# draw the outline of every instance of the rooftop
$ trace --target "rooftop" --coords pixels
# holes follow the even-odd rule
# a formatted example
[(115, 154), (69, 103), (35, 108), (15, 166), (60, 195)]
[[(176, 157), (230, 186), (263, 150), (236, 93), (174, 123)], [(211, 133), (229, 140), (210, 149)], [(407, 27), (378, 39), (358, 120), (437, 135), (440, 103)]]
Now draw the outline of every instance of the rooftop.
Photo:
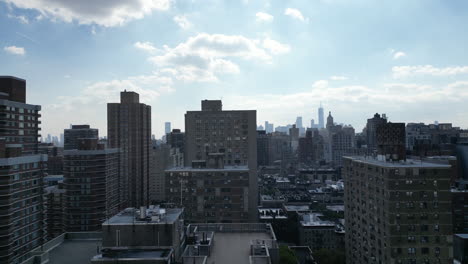
[(48, 264), (61, 264), (65, 263), (70, 264), (78, 264), (89, 263), (90, 259), (96, 254), (97, 248), (101, 246), (101, 241), (97, 240), (65, 240), (64, 242), (49, 252), (49, 260)]
[(463, 239), (468, 239), (468, 234), (454, 234), (454, 235)]
[(309, 211), (310, 209), (309, 205), (284, 205), (285, 210), (288, 211)]
[(331, 206), (326, 206), (326, 209), (332, 211), (344, 211), (344, 205), (329, 205)]
[(175, 222), (179, 218), (183, 211), (183, 209), (179, 208), (162, 209), (157, 206), (151, 206), (148, 209), (147, 207), (145, 217), (142, 221), (140, 218), (140, 213), (141, 213), (139, 209), (132, 208), (128, 208), (122, 211), (116, 215), (112, 217), (103, 223), (103, 225), (124, 225), (133, 224), (137, 225), (142, 224), (171, 224)]
[(239, 264), (240, 263), (249, 263), (249, 258), (251, 254), (250, 249), (251, 241), (256, 240), (268, 240), (272, 238), (266, 233), (227, 233), (215, 232), (215, 240), (211, 254), (208, 258), (207, 264), (208, 263)]
[(225, 167), (221, 169), (213, 168), (203, 168), (183, 167), (177, 167), (166, 170), (166, 172), (182, 172), (191, 171), (200, 172), (219, 171), (249, 171), (249, 170), (248, 166), (243, 165), (241, 166), (223, 166)]
[(408, 159), (405, 161), (394, 162), (390, 161), (378, 160), (377, 158), (366, 156), (345, 156), (344, 159), (350, 159), (356, 162), (384, 167), (393, 168), (441, 168), (445, 169), (451, 167), (451, 165), (445, 164), (441, 164), (435, 163), (419, 160)]
[(333, 222), (329, 221), (325, 221), (320, 219), (321, 215), (322, 217), (323, 215), (319, 213), (311, 213), (303, 215), (303, 221), (300, 221), (300, 222), (302, 226), (317, 227), (335, 227), (335, 225)]
[[(220, 263), (227, 264), (250, 263), (270, 263), (270, 256), (277, 253), (278, 246), (274, 232), (269, 224), (255, 223), (248, 223), (244, 224), (238, 223), (233, 224), (199, 224), (189, 225), (188, 229), (190, 233), (201, 234), (206, 235), (208, 239), (208, 243), (203, 244), (199, 243), (195, 246), (190, 245), (186, 249), (183, 256), (185, 263)], [(205, 257), (205, 262), (198, 262), (201, 256)]]
[(159, 249), (126, 249), (110, 251), (107, 253), (97, 255), (92, 258), (94, 260), (118, 260), (118, 262), (125, 262), (125, 260), (136, 260), (134, 259), (143, 260), (147, 260), (166, 259), (170, 257), (172, 250), (168, 248), (161, 248)]
[(258, 209), (260, 219), (273, 219), (273, 215), (274, 215), (276, 219), (287, 219), (287, 217), (282, 209), (276, 208), (260, 208), (262, 209)]
[(47, 242), (41, 247), (36, 248), (29, 253), (30, 257), (21, 264), (47, 263), (50, 264), (60, 264), (64, 263), (71, 264), (77, 264), (90, 263), (90, 259), (95, 255), (99, 247), (101, 247), (101, 232), (79, 232), (75, 233), (65, 233)]

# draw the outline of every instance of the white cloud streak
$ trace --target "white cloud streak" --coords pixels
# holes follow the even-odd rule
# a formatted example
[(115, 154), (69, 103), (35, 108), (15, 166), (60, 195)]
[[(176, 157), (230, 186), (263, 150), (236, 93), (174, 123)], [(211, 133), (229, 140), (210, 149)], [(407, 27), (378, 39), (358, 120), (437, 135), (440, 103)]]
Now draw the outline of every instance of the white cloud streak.
[(18, 20), (20, 23), (25, 24), (29, 24), (29, 22), (28, 18), (22, 15), (18, 16), (13, 15), (9, 14), (8, 13), (7, 17), (10, 18)]
[(167, 11), (171, 5), (172, 0), (109, 0), (105, 1), (87, 0), (74, 1), (66, 0), (2, 0), (7, 3), (12, 4), (21, 9), (34, 9), (40, 13), (39, 18), (48, 18), (53, 21), (58, 20), (70, 23), (75, 22), (89, 25), (94, 24), (106, 27), (110, 27), (119, 26), (133, 20), (140, 19), (156, 10), (161, 11)]
[(303, 15), (300, 10), (293, 8), (286, 8), (284, 12), (284, 14), (293, 18), (299, 20), (303, 22), (308, 22), (308, 18), (307, 20)]
[(173, 19), (176, 24), (182, 29), (186, 30), (191, 28), (193, 26), (192, 24), (185, 15), (178, 15), (173, 18)]
[(332, 76), (328, 79), (335, 81), (341, 81), (346, 80), (349, 78), (345, 76)]
[(134, 47), (138, 49), (142, 50), (146, 52), (152, 53), (157, 51), (158, 49), (156, 47), (155, 48), (151, 42), (136, 42), (135, 44), (134, 42)]
[(451, 76), (463, 74), (468, 74), (468, 66), (458, 66), (439, 68), (435, 67), (431, 65), (418, 65), (414, 66), (396, 66), (392, 68), (393, 78), (403, 78), (408, 77), (425, 75), (436, 76)]
[(4, 51), (11, 54), (15, 55), (19, 55), (24, 56), (26, 53), (25, 49), (23, 47), (11, 46), (6, 46), (8, 47), (4, 47)]
[(259, 22), (272, 22), (274, 19), (274, 17), (270, 14), (263, 12), (257, 12), (256, 15), (256, 21)]
[(393, 59), (396, 60), (402, 58), (406, 56), (406, 53), (401, 51), (397, 51), (399, 52), (395, 52), (393, 55)]

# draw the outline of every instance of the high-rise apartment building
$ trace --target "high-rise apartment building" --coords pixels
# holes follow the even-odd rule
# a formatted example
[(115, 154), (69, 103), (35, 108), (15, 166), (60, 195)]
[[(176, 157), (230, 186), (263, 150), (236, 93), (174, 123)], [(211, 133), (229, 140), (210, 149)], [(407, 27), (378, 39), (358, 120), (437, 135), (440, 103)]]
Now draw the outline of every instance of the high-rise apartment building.
[(269, 151), (270, 135), (267, 134), (266, 131), (257, 131), (257, 160), (258, 166), (268, 166), (270, 162), (269, 159)]
[(105, 149), (104, 144), (98, 144), (98, 139), (81, 139), (79, 143), (78, 149), (64, 150), (64, 178), (65, 200), (65, 210), (64, 219), (66, 232), (93, 231), (101, 230), (101, 225), (107, 218), (116, 214), (119, 210), (119, 184), (118, 180), (119, 156), (119, 149)]
[(274, 124), (270, 123), (267, 121), (265, 121), (265, 130), (267, 134), (275, 132), (274, 131)]
[(296, 122), (295, 123), (297, 128), (301, 129), (303, 126), (302, 118), (303, 117), (299, 116), (296, 118)]
[(378, 154), (386, 156), (386, 159), (401, 160), (406, 159), (406, 156), (405, 123), (390, 123), (381, 124), (377, 127), (376, 132), (376, 142)]
[(171, 132), (171, 122), (165, 122), (165, 135), (166, 135)]
[[(205, 199), (226, 199), (225, 204), (233, 203), (229, 195), (242, 195), (242, 216), (245, 221), (255, 221), (257, 212), (257, 173), (256, 110), (222, 110), (222, 102), (218, 100), (203, 100), (202, 105), (202, 111), (188, 111), (185, 116), (185, 168), (177, 171), (183, 172), (185, 170), (195, 169), (192, 164), (200, 168), (199, 164), (205, 164), (206, 169), (193, 173), (194, 179), (198, 179), (196, 187), (201, 190), (214, 191), (210, 194), (192, 193), (192, 199), (198, 199), (197, 209), (202, 215)], [(170, 188), (170, 172), (167, 172), (166, 189)], [(216, 180), (216, 175), (223, 175), (223, 181)], [(237, 185), (240, 179), (242, 183), (241, 190)], [(210, 164), (215, 160), (216, 166)], [(179, 193), (171, 192), (179, 197)], [(191, 213), (188, 208), (187, 214)], [(172, 176), (176, 175), (174, 170)], [(169, 191), (165, 194), (171, 195)], [(239, 190), (243, 192), (237, 194)]]
[(294, 153), (295, 152), (296, 152), (298, 148), (299, 144), (299, 138), (300, 132), (299, 128), (296, 127), (296, 125), (294, 125), (289, 129), (290, 143), (291, 147)]
[(90, 139), (98, 139), (98, 129), (92, 128), (91, 129), (89, 125), (70, 125), (72, 126), (68, 129), (64, 129), (64, 150), (78, 149), (79, 144), (81, 139), (89, 138)]
[(125, 207), (131, 206), (136, 207), (143, 205), (147, 205), (149, 201), (149, 155), (151, 147), (151, 107), (139, 102), (139, 97), (138, 93), (125, 91), (121, 93), (121, 103), (108, 103), (108, 146), (111, 148), (120, 148), (120, 170), (119, 188), (123, 189), (121, 200), (128, 199), (129, 203)]
[(0, 203), (0, 263), (21, 263), (28, 257), (26, 253), (43, 244), (46, 236), (43, 209), (43, 179), (48, 155), (38, 154), (39, 121), (41, 107), (37, 105), (26, 104), (26, 81), (15, 77), (1, 76), (0, 81)]
[(38, 140), (39, 134), (40, 114), (41, 106), (26, 104), (26, 81), (19, 78), (8, 76), (0, 76), (0, 105), (3, 109), (4, 114), (2, 118), (4, 122), (0, 131), (0, 137), (5, 138), (6, 144), (22, 144), (22, 154), (37, 154), (39, 141)]
[(324, 115), (324, 110), (321, 104), (320, 107), (318, 109), (318, 123), (319, 129), (325, 128)]
[(299, 139), (298, 158), (301, 163), (309, 165), (313, 164), (317, 164), (324, 159), (324, 155), (323, 151), (324, 145), (323, 137), (319, 135), (318, 129), (313, 129), (311, 130), (307, 130), (305, 137)]
[(452, 219), (450, 185), (450, 165), (411, 160), (392, 162), (371, 158), (359, 157), (345, 157), (343, 173), (345, 185), (346, 263), (353, 264), (374, 263), (378, 264), (417, 263), (452, 263)]
[(366, 131), (367, 137), (366, 135), (367, 147), (370, 151), (378, 149), (377, 148), (377, 140), (376, 135), (377, 131), (377, 127), (382, 124), (386, 124), (387, 120), (385, 114), (381, 116), (380, 114), (376, 113), (373, 118), (371, 118), (367, 120)]

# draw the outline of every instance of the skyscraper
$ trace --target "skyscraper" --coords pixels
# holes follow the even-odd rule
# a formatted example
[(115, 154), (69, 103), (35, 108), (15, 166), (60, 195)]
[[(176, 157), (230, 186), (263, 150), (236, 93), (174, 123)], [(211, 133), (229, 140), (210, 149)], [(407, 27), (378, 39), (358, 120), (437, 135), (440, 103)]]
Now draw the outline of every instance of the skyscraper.
[(296, 122), (295, 123), (297, 128), (300, 129), (303, 127), (302, 118), (303, 117), (299, 116), (296, 118)]
[(128, 199), (129, 202), (127, 206), (138, 207), (142, 205), (147, 205), (149, 200), (149, 155), (151, 147), (151, 107), (139, 102), (139, 97), (138, 93), (125, 91), (121, 93), (121, 103), (108, 103), (108, 146), (111, 148), (120, 148), (120, 164), (119, 189), (123, 188), (121, 200)]
[(26, 104), (26, 81), (15, 77), (5, 76), (0, 76), (0, 114), (3, 120), (0, 124), (0, 217), (0, 263), (22, 263), (28, 256), (28, 252), (44, 243), (45, 234), (43, 207), (43, 179), (45, 175), (45, 164), (48, 155), (38, 154), (39, 122), (41, 106), (37, 105)]
[(171, 132), (171, 122), (165, 122), (165, 135), (166, 135)]
[(322, 106), (322, 104), (320, 104), (320, 107), (318, 109), (318, 121), (319, 121), (318, 125), (320, 129), (325, 128), (324, 117), (324, 110)]
[(269, 121), (265, 121), (265, 130), (267, 134), (272, 133), (273, 133), (274, 129), (274, 125), (273, 124), (268, 122)]

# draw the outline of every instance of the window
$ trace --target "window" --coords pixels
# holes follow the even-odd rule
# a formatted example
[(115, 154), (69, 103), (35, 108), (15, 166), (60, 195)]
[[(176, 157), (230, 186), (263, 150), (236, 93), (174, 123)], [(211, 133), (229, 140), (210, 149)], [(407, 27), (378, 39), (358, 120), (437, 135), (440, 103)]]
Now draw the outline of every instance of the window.
[(416, 249), (414, 248), (408, 248), (408, 254), (415, 254), (416, 253)]

